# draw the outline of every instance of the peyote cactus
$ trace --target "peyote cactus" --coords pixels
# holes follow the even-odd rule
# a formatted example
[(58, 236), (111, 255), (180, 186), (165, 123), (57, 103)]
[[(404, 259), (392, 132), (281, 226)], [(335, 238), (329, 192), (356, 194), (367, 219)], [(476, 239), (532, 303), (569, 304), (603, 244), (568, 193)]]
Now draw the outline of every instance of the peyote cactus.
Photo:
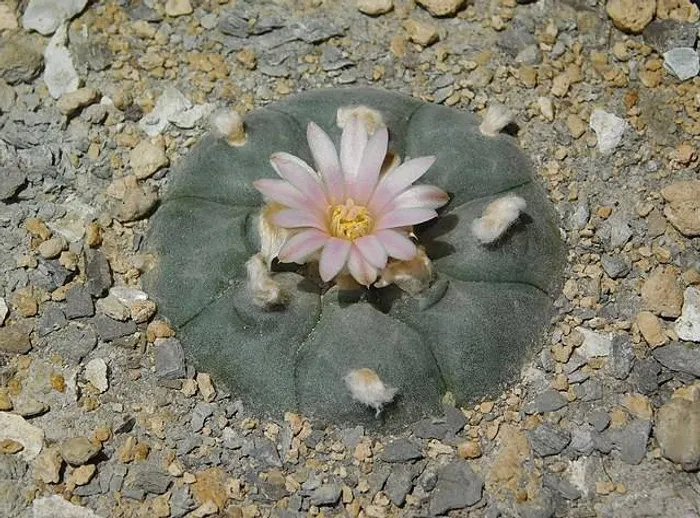
[[(153, 216), (148, 246), (157, 255), (157, 267), (146, 276), (146, 285), (158, 303), (162, 314), (172, 320), (187, 351), (202, 369), (210, 372), (254, 408), (273, 413), (295, 410), (336, 422), (402, 424), (438, 410), (442, 396), (450, 391), (459, 404), (496, 392), (519, 372), (530, 346), (538, 340), (548, 319), (563, 264), (563, 254), (554, 212), (545, 195), (532, 180), (529, 164), (508, 135), (484, 135), (475, 116), (384, 91), (362, 88), (324, 90), (302, 94), (256, 111), (244, 118), (245, 138), (238, 131), (235, 143), (215, 135), (207, 136), (182, 163), (158, 212)], [(364, 122), (388, 129), (390, 158), (437, 157), (416, 184), (430, 184), (448, 193), (450, 201), (438, 211), (439, 216), (412, 227), (419, 250), (430, 265), (428, 281), (417, 291), (391, 280), (391, 261), (379, 277), (356, 275), (369, 289), (350, 290), (339, 281), (324, 283), (312, 267), (278, 262), (260, 239), (260, 216), (264, 203), (257, 180), (277, 178), (269, 160), (273, 153), (290, 153), (314, 166), (306, 135), (309, 122), (326, 132), (337, 146), (349, 108), (361, 106), (369, 113)], [(251, 272), (265, 272), (281, 294), (279, 307), (264, 307), (248, 289)], [(493, 219), (502, 209), (509, 217), (504, 223)], [(491, 228), (498, 228), (499, 240), (488, 237)], [(352, 383), (370, 380), (367, 386), (359, 388)]]

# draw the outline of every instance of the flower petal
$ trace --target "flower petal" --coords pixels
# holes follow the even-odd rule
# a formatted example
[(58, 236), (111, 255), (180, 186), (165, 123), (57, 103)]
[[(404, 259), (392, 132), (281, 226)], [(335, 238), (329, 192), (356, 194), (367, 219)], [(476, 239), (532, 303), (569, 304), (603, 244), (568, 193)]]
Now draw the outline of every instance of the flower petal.
[(364, 258), (369, 264), (378, 269), (383, 269), (386, 265), (388, 258), (387, 252), (382, 245), (378, 238), (371, 234), (362, 237), (355, 240), (354, 244), (361, 253)]
[(324, 182), (327, 191), (330, 196), (332, 203), (340, 203), (345, 194), (344, 191), (344, 180), (340, 163), (336, 149), (331, 139), (319, 126), (311, 121), (307, 127), (307, 138), (312, 155)]
[(444, 191), (436, 186), (428, 185), (416, 185), (406, 190), (397, 196), (390, 204), (390, 210), (409, 208), (423, 208), (436, 209), (446, 204), (449, 200), (449, 195)]
[(417, 253), (417, 247), (407, 236), (394, 230), (380, 230), (374, 234), (387, 252), (389, 256), (397, 259), (406, 261), (414, 258)]
[(254, 187), (268, 199), (279, 203), (287, 207), (299, 209), (307, 209), (309, 206), (309, 202), (306, 197), (287, 181), (274, 179), (258, 179), (253, 182)]
[(327, 231), (325, 220), (318, 214), (309, 210), (289, 209), (284, 209), (271, 215), (271, 220), (274, 224), (284, 228), (301, 228), (306, 227), (315, 228), (322, 231)]
[(378, 129), (369, 139), (362, 156), (355, 181), (351, 190), (353, 199), (359, 204), (365, 205), (369, 200), (376, 186), (382, 164), (386, 156), (388, 145), (388, 131), (385, 126)]
[(341, 137), (340, 152), (340, 160), (346, 183), (347, 184), (355, 181), (359, 167), (368, 139), (368, 135), (365, 126), (358, 116), (351, 116), (345, 126)]
[(352, 242), (335, 237), (331, 237), (326, 243), (322, 251), (319, 263), (319, 271), (322, 281), (327, 282), (334, 278), (344, 267), (351, 248)]
[(291, 262), (303, 264), (309, 256), (325, 245), (330, 237), (327, 233), (314, 229), (308, 229), (300, 232), (291, 237), (283, 246), (278, 255), (279, 260), (286, 263)]
[(423, 176), (436, 160), (432, 155), (425, 157), (421, 157), (410, 160), (400, 165), (383, 176), (378, 185), (370, 201), (368, 206), (373, 213), (378, 213), (388, 205), (396, 195), (400, 193), (418, 179)]
[(356, 246), (352, 246), (350, 250), (347, 262), (349, 271), (353, 278), (360, 284), (365, 286), (369, 286), (377, 280), (377, 269), (371, 265), (368, 261), (366, 261), (361, 251)]
[(433, 209), (415, 208), (409, 208), (407, 209), (400, 209), (389, 212), (380, 217), (375, 228), (379, 230), (400, 227), (410, 226), (430, 220), (437, 216), (437, 212)]
[(273, 154), (270, 159), (270, 163), (279, 176), (286, 180), (309, 199), (318, 209), (325, 210), (328, 204), (328, 198), (324, 189), (320, 182), (320, 176), (306, 162), (290, 154), (282, 152), (278, 152)]

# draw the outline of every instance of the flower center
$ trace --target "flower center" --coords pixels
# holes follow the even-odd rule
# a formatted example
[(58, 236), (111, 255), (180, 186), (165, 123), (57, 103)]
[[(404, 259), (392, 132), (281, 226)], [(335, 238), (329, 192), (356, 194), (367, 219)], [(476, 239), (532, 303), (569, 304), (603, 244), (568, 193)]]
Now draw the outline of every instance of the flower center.
[(353, 199), (349, 198), (344, 204), (336, 205), (332, 208), (330, 220), (330, 231), (333, 236), (344, 239), (351, 240), (357, 239), (370, 233), (372, 228), (373, 221), (368, 209), (364, 206), (360, 205), (356, 205)]

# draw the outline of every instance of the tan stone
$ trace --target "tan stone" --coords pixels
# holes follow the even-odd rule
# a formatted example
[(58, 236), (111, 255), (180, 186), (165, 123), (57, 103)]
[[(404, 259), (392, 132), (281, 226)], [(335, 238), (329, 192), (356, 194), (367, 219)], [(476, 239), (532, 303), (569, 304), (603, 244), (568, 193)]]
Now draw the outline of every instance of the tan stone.
[(690, 401), (680, 398), (673, 398), (659, 409), (656, 419), (655, 428), (655, 436), (661, 448), (662, 455), (672, 461), (679, 464), (686, 470), (697, 470), (700, 465), (700, 400)]
[(39, 454), (34, 463), (34, 477), (47, 484), (55, 484), (60, 482), (60, 474), (63, 463), (63, 460), (56, 446), (46, 449)]
[(631, 33), (639, 33), (653, 20), (656, 9), (656, 0), (608, 0), (606, 10), (614, 25), (621, 31)]
[(657, 0), (657, 7), (656, 14), (659, 19), (672, 19), (680, 22), (695, 23), (700, 19), (700, 11), (697, 6), (690, 0)]
[(571, 83), (569, 75), (564, 73), (558, 75), (553, 79), (552, 83), (551, 92), (553, 96), (559, 97), (563, 97), (568, 93)]
[(626, 395), (623, 399), (623, 404), (630, 412), (633, 416), (643, 419), (651, 419), (653, 413), (649, 399), (646, 396), (636, 393)]
[(192, 14), (193, 10), (192, 6), (189, 0), (167, 0), (165, 4), (165, 11), (168, 16), (175, 17)]
[(215, 467), (196, 473), (196, 482), (191, 486), (192, 494), (196, 502), (200, 505), (210, 501), (215, 503), (218, 508), (223, 508), (228, 499), (227, 484), (228, 477), (225, 471), (219, 467)]
[(580, 138), (587, 130), (587, 124), (577, 115), (573, 114), (569, 114), (566, 120), (566, 124), (571, 134), (575, 138)]
[(197, 386), (203, 398), (207, 402), (211, 402), (215, 399), (216, 395), (216, 391), (213, 385), (210, 375), (205, 373), (198, 373), (196, 377)]
[(393, 6), (393, 0), (357, 0), (357, 9), (364, 14), (372, 16), (376, 16), (387, 13), (392, 10)]
[(69, 479), (68, 482), (80, 486), (86, 485), (92, 479), (96, 472), (96, 466), (93, 464), (87, 464), (79, 467), (74, 470)]
[(648, 311), (643, 311), (638, 314), (636, 318), (637, 325), (645, 340), (651, 348), (661, 346), (667, 342), (667, 338), (662, 328), (661, 320), (652, 313)]
[(149, 177), (162, 168), (167, 166), (170, 163), (164, 151), (162, 142), (153, 142), (146, 140), (142, 140), (130, 153), (130, 164), (133, 170), (135, 176), (139, 179), (144, 179)]
[(404, 29), (405, 29), (409, 39), (420, 46), (425, 47), (431, 45), (439, 40), (438, 28), (433, 25), (413, 19), (409, 19), (404, 22)]
[(454, 15), (465, 6), (467, 0), (417, 0), (417, 3), (426, 9), (432, 16), (450, 16)]
[(680, 316), (683, 302), (683, 291), (677, 283), (677, 275), (669, 268), (657, 267), (650, 275), (642, 287), (641, 293), (643, 302), (646, 309), (651, 312), (662, 317), (673, 318)]
[(663, 197), (668, 203), (664, 211), (664, 215), (679, 232), (688, 237), (692, 237), (700, 235), (700, 180), (688, 180), (675, 182), (662, 190), (661, 193)]
[(460, 457), (466, 459), (472, 459), (479, 458), (482, 454), (481, 447), (477, 441), (465, 441), (467, 442), (460, 443), (457, 448), (457, 452)]
[(84, 87), (72, 92), (65, 93), (57, 102), (56, 106), (61, 113), (68, 116), (71, 116), (81, 109), (94, 103), (99, 99), (99, 94), (95, 89)]
[(11, 439), (0, 439), (0, 454), (14, 454), (19, 452), (23, 450), (24, 446), (20, 443)]

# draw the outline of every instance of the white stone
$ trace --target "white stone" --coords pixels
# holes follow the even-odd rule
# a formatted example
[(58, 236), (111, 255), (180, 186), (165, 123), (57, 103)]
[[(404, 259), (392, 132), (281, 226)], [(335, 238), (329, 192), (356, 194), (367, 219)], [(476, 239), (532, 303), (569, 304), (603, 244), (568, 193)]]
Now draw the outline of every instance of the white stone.
[(130, 306), (136, 302), (148, 300), (148, 295), (144, 292), (140, 290), (123, 286), (116, 286), (109, 289), (109, 294), (114, 297), (126, 306)]
[(24, 449), (19, 454), (24, 460), (29, 461), (33, 460), (41, 451), (43, 447), (44, 435), (44, 431), (41, 429), (28, 423), (23, 417), (15, 414), (4, 412), (0, 412), (0, 440), (5, 439), (9, 439), (17, 442), (23, 445)]
[(196, 105), (186, 110), (178, 112), (169, 117), (169, 121), (174, 125), (182, 129), (191, 129), (203, 118), (207, 117), (215, 110), (216, 105), (212, 103), (205, 103), (207, 104)]
[(84, 375), (86, 380), (90, 382), (101, 393), (108, 391), (109, 385), (107, 374), (107, 366), (104, 360), (100, 358), (95, 358), (89, 362), (85, 367)]
[(628, 125), (626, 121), (612, 114), (596, 108), (591, 115), (589, 123), (591, 128), (596, 133), (598, 142), (598, 150), (603, 154), (610, 154), (619, 146), (621, 142)]
[(192, 6), (189, 0), (167, 0), (165, 7), (165, 11), (168, 16), (175, 17), (191, 14), (193, 10)]
[(8, 316), (9, 310), (4, 298), (0, 297), (0, 326), (2, 326), (6, 317)]
[(28, 30), (34, 30), (45, 36), (52, 34), (66, 21), (71, 19), (85, 8), (88, 0), (30, 0), (23, 17), (23, 27)]
[(610, 355), (612, 345), (612, 341), (609, 334), (606, 335), (592, 331), (586, 328), (579, 327), (575, 329), (583, 336), (583, 343), (577, 350), (580, 354), (586, 358), (599, 357), (605, 357)]
[(156, 103), (156, 105), (152, 112), (143, 117), (139, 123), (144, 132), (150, 136), (156, 136), (166, 129), (170, 122), (170, 118), (181, 112), (188, 110), (192, 107), (192, 103), (178, 90), (173, 87), (166, 87)]
[(79, 77), (75, 69), (70, 52), (66, 47), (67, 37), (67, 25), (62, 25), (56, 32), (49, 42), (44, 52), (45, 64), (43, 77), (50, 94), (54, 99), (58, 99), (66, 93), (73, 92), (77, 90), (79, 86)]
[(664, 60), (664, 68), (677, 77), (681, 82), (692, 78), (696, 76), (700, 73), (700, 57), (694, 49), (687, 47), (678, 47), (669, 50), (663, 54)]
[(675, 330), (681, 340), (700, 342), (700, 289), (693, 287), (687, 287), (684, 293), (684, 301), (681, 315), (675, 324)]
[(43, 497), (35, 499), (32, 506), (32, 518), (102, 518), (90, 509), (72, 504), (59, 495), (54, 495), (49, 497)]
[(128, 319), (130, 315), (130, 310), (117, 299), (111, 295), (97, 300), (96, 305), (97, 310), (113, 319), (120, 321), (124, 321)]

